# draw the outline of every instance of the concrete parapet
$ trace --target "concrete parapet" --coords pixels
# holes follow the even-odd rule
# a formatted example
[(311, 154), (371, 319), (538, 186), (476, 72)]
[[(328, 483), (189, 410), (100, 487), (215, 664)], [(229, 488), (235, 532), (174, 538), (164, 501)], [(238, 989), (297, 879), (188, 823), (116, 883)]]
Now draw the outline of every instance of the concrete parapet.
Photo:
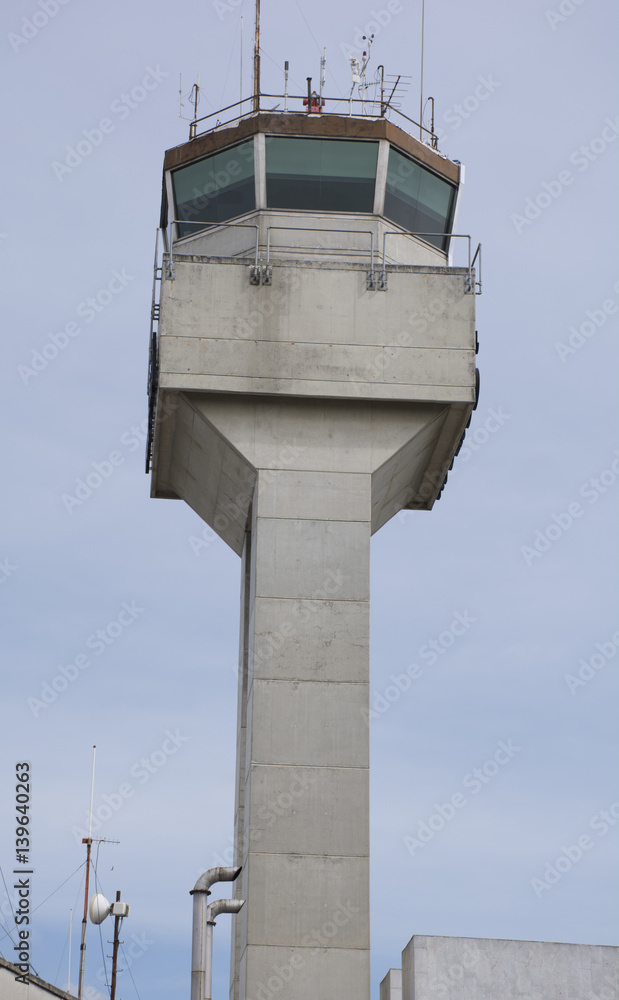
[[(619, 947), (530, 941), (447, 937), (414, 935), (402, 953), (402, 1000), (533, 1000), (619, 1000)], [(390, 993), (382, 994), (379, 1000), (393, 1000)]]

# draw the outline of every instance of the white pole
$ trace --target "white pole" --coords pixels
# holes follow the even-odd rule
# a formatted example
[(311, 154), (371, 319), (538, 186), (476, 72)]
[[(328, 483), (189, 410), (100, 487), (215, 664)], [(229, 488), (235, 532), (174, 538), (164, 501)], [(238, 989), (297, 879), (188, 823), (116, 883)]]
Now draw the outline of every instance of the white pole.
[(424, 62), (424, 38), (425, 16), (425, 0), (422, 0), (422, 11), (421, 34), (421, 57), (420, 80), (420, 113), (419, 117), (420, 131), (420, 141), (423, 141), (423, 130), (422, 126), (423, 110), (423, 84)]
[(67, 992), (70, 993), (71, 989), (71, 955), (72, 921), (73, 910), (71, 907), (70, 912), (69, 942), (68, 959), (68, 975)]
[(92, 826), (92, 813), (93, 809), (94, 787), (95, 765), (96, 745), (93, 745), (92, 765), (91, 780), (90, 810), (89, 813), (89, 828), (88, 837), (91, 838)]

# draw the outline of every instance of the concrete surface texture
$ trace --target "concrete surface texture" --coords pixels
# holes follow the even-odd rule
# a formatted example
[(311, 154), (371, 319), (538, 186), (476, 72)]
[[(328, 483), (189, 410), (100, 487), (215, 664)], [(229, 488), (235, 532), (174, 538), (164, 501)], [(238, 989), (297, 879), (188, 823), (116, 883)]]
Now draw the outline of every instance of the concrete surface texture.
[(380, 995), (379, 1000), (402, 1000), (402, 969), (390, 969), (380, 985)]
[(556, 1000), (619, 1000), (619, 947), (492, 939), (439, 937), (414, 935), (402, 953), (402, 1000)]
[(75, 993), (70, 994), (41, 979), (35, 975), (29, 974), (26, 982), (20, 981), (19, 977), (23, 975), (18, 968), (0, 956), (0, 1000), (75, 1000)]

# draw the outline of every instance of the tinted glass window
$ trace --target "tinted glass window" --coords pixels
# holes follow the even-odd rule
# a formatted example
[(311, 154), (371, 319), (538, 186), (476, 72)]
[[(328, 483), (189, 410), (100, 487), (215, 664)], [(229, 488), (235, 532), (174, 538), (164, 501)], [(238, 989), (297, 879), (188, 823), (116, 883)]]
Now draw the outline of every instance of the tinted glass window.
[[(243, 214), (255, 208), (254, 161), (253, 140), (241, 144), (203, 159), (173, 172), (173, 183), (176, 205), (176, 219), (191, 221), (191, 225), (179, 225), (179, 234), (184, 237), (198, 232), (209, 224), (215, 224)], [(195, 225), (199, 222), (205, 226)]]
[(378, 143), (373, 142), (320, 139), (266, 137), (267, 205), (275, 208), (349, 212), (373, 212)]
[(411, 232), (420, 234), (422, 239), (442, 249), (446, 248), (447, 241), (444, 237), (421, 234), (449, 233), (451, 226), (456, 188), (450, 184), (393, 148), (390, 148), (385, 199), (385, 215), (394, 222)]

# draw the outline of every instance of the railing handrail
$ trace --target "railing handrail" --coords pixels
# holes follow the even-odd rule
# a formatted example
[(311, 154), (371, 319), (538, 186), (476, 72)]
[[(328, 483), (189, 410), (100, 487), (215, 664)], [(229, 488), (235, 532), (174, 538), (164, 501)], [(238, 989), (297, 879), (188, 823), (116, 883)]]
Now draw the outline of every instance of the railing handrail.
[[(255, 230), (256, 236), (254, 255), (254, 266), (258, 267), (259, 245), (259, 224), (233, 223), (224, 223), (216, 222), (212, 223), (196, 220), (179, 220), (173, 219), (169, 221), (169, 225), (197, 225), (209, 227), (203, 232), (211, 234), (215, 231), (224, 228), (251, 228)], [(169, 246), (169, 261), (170, 267), (173, 267), (173, 239), (170, 237)]]
[[(440, 237), (444, 239), (467, 239), (468, 257), (467, 268), (469, 285), (474, 294), (481, 294), (481, 242), (471, 258), (472, 237), (468, 234), (437, 232), (416, 232), (410, 233), (400, 230), (390, 230), (383, 233), (381, 285), (386, 284), (386, 241), (388, 236), (398, 236), (411, 240), (422, 239), (426, 237)], [(374, 273), (374, 245), (375, 235), (373, 230), (295, 226), (269, 225), (266, 230), (266, 268), (271, 266), (271, 231), (338, 233), (349, 235), (370, 235), (370, 274)], [(193, 225), (207, 227), (203, 232), (211, 235), (225, 228), (236, 228), (253, 229), (255, 233), (254, 258), (254, 270), (259, 269), (260, 243), (260, 224), (236, 223), (210, 223), (198, 220), (183, 220), (171, 219), (168, 225)], [(322, 250), (326, 252), (357, 252), (356, 248), (344, 247), (315, 247), (299, 245), (287, 249), (312, 250)], [(164, 238), (164, 251), (168, 256), (168, 269), (173, 274), (174, 262), (173, 239)], [(479, 277), (475, 281), (473, 268), (479, 259)], [(394, 267), (409, 266), (394, 264)], [(435, 246), (439, 253), (445, 253)], [(168, 237), (164, 229), (163, 236)]]
[[(190, 140), (227, 126), (236, 121), (240, 121), (258, 114), (308, 114), (307, 109), (274, 108), (268, 109), (260, 107), (260, 99), (291, 101), (307, 101), (307, 94), (296, 95), (292, 94), (275, 94), (263, 93), (258, 96), (258, 108), (256, 108), (254, 95), (240, 100), (208, 115), (193, 120), (190, 124)], [(392, 111), (420, 130), (420, 135), (426, 136), (425, 144), (429, 143), (433, 149), (437, 149), (438, 136), (435, 132), (411, 118), (395, 107), (381, 102), (380, 98), (365, 98), (329, 97), (323, 96), (323, 100), (333, 105), (344, 104), (348, 106), (349, 111), (320, 111), (320, 117), (341, 117), (367, 119), (376, 119), (387, 118), (387, 111)], [(220, 115), (247, 104), (251, 105), (250, 110), (235, 115), (224, 122), (217, 120), (214, 125), (207, 127), (198, 132), (197, 127), (212, 119), (218, 119)], [(361, 104), (363, 108), (377, 106), (379, 112), (352, 114), (352, 105)]]
[[(467, 266), (469, 283), (472, 288), (479, 286), (479, 291), (474, 294), (481, 294), (481, 243), (479, 243), (474, 255), (471, 260), (471, 241), (472, 237), (468, 234), (464, 234), (439, 232), (421, 232), (409, 233), (401, 231), (388, 231), (383, 234), (382, 268), (381, 275), (381, 281), (385, 282), (386, 272), (386, 240), (387, 236), (400, 236), (410, 239), (421, 238), (429, 236), (442, 237), (449, 240), (460, 238), (468, 240), (468, 261)], [(473, 268), (479, 255), (479, 281), (474, 282), (473, 277)]]
[[(323, 232), (370, 235), (370, 268), (373, 272), (374, 262), (374, 234), (372, 230), (355, 230), (316, 227), (282, 226), (267, 226), (267, 242), (266, 247), (267, 251), (266, 266), (270, 266), (270, 247), (271, 249), (270, 236), (271, 230), (297, 231), (318, 232)], [(298, 249), (323, 249), (328, 252), (338, 248), (320, 247), (301, 247)], [(342, 246), (341, 250), (345, 251), (348, 249)]]

